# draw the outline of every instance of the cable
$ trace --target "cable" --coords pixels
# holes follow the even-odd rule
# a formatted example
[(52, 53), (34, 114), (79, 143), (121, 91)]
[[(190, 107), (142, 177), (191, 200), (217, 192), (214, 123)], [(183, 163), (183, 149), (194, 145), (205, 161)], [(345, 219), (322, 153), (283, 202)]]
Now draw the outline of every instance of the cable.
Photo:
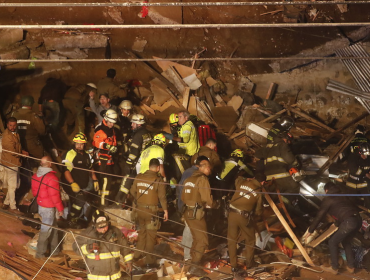
[(158, 7), (173, 7), (206, 6), (204, 7), (215, 6), (217, 7), (222, 6), (259, 6), (264, 5), (268, 6), (275, 5), (325, 5), (348, 4), (370, 4), (368, 1), (340, 1), (336, 2), (328, 1), (317, 1), (313, 2), (309, 1), (304, 1), (290, 2), (284, 1), (282, 2), (278, 1), (273, 2), (186, 2), (173, 2), (153, 3), (141, 2), (133, 3), (135, 2), (117, 3), (0, 3), (0, 8), (3, 7), (140, 7), (144, 6), (151, 7), (151, 6)]

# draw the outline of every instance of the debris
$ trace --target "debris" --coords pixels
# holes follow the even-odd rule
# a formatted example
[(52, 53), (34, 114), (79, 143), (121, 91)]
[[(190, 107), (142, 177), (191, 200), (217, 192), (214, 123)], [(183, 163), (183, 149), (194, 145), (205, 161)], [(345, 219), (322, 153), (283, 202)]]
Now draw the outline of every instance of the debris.
[(136, 38), (136, 39), (132, 47), (132, 50), (138, 52), (143, 52), (145, 47), (147, 43), (147, 41), (142, 39)]
[(213, 85), (217, 84), (217, 81), (210, 76), (206, 78), (206, 83), (207, 81), (208, 86), (212, 87)]
[(197, 78), (195, 74), (191, 74), (191, 75), (184, 78), (183, 79), (185, 83), (189, 86), (191, 90), (195, 90), (202, 86), (202, 84), (198, 78)]
[(204, 95), (205, 95), (208, 106), (211, 108), (215, 107), (214, 101), (213, 101), (211, 93), (207, 84), (206, 81), (203, 81), (202, 83), (202, 87)]
[[(146, 18), (146, 17), (148, 14), (148, 7), (146, 6), (142, 6), (142, 8), (139, 14), (137, 15), (141, 18)], [(143, 1), (143, 3), (147, 3), (149, 1)]]
[(180, 93), (183, 93), (185, 89), (185, 87), (187, 87), (186, 83), (184, 82), (173, 66), (170, 66), (167, 70), (162, 73), (162, 75), (174, 85)]
[(161, 106), (162, 105), (168, 100), (170, 99), (170, 96), (168, 92), (167, 86), (161, 81), (157, 78), (156, 78), (151, 81), (150, 80), (151, 90), (152, 94), (153, 92), (154, 97), (154, 101), (157, 105)]
[[(348, 5), (346, 4), (337, 4), (337, 6), (339, 10), (341, 13), (345, 13), (348, 12)], [(334, 0), (334, 2), (341, 2), (341, 0)]]
[[(153, 10), (155, 9), (149, 9), (148, 14), (148, 15), (155, 24), (181, 24), (181, 23), (167, 17), (166, 17), (155, 11)], [(173, 28), (176, 29), (180, 29), (178, 28)]]
[(70, 48), (78, 48), (82, 49), (89, 48), (105, 48), (107, 44), (108, 37), (104, 35), (98, 34), (87, 34), (85, 35), (75, 35), (53, 36), (47, 36), (43, 37), (44, 43), (47, 50), (54, 50)]
[(285, 11), (282, 9), (278, 10), (276, 10), (260, 14), (260, 16), (265, 15), (272, 14), (270, 15), (275, 15), (276, 14)]
[(229, 106), (233, 107), (233, 108), (238, 115), (239, 113), (238, 111), (239, 109), (243, 103), (243, 99), (240, 96), (234, 95), (231, 99), (227, 104)]
[[(19, 45), (8, 49), (2, 50), (0, 52), (0, 58), (3, 59), (28, 59), (29, 57), (30, 52), (28, 48), (24, 45)], [(10, 65), (15, 63), (0, 63), (3, 65)]]
[(276, 93), (277, 84), (275, 83), (271, 83), (265, 99), (270, 99), (271, 101), (274, 97), (275, 91)]
[(354, 88), (341, 83), (333, 80), (329, 80), (329, 81), (326, 88), (327, 90), (331, 90), (343, 94), (356, 97), (367, 101), (370, 101), (370, 92), (365, 92), (355, 89)]
[[(187, 77), (193, 74), (196, 74), (196, 70), (186, 66), (170, 61), (157, 60), (156, 62), (163, 72), (167, 70), (170, 66), (173, 66), (180, 75), (183, 78)], [(161, 58), (157, 57), (153, 56), (154, 59), (159, 59)]]
[(107, 10), (110, 17), (118, 23), (123, 25), (124, 21), (122, 17), (122, 13), (119, 9), (118, 7), (107, 7)]
[(221, 129), (225, 132), (229, 132), (231, 127), (234, 125), (238, 118), (238, 116), (235, 112), (234, 108), (230, 106), (225, 106), (223, 107), (215, 107), (211, 109), (212, 114), (216, 123), (219, 125), (219, 129)]
[(8, 48), (10, 46), (18, 42), (23, 40), (23, 29), (4, 29), (0, 31), (0, 49)]
[(55, 51), (57, 53), (68, 58), (73, 59), (83, 59), (88, 58), (87, 49), (85, 50), (87, 51), (82, 50), (78, 48), (73, 48), (75, 49), (59, 49)]
[(183, 94), (183, 105), (186, 110), (188, 109), (189, 100), (190, 96), (190, 89), (189, 87), (185, 87)]
[(314, 248), (316, 247), (338, 230), (338, 227), (334, 224), (332, 224), (329, 228), (314, 240), (308, 244), (310, 247)]

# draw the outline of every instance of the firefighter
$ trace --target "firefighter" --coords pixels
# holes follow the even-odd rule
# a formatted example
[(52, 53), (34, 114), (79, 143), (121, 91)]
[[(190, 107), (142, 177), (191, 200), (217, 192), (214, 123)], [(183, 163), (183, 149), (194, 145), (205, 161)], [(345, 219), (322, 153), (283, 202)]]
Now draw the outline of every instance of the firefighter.
[[(160, 223), (158, 215), (158, 202), (164, 211), (164, 221), (168, 221), (168, 215), (166, 195), (166, 185), (164, 183), (163, 179), (158, 173), (160, 169), (160, 164), (158, 159), (154, 158), (149, 161), (149, 170), (142, 174), (138, 174), (131, 188), (130, 192), (134, 199), (134, 211), (136, 211), (139, 228), (137, 247), (136, 248), (150, 253), (154, 253), (154, 247), (156, 243), (156, 235), (157, 231), (160, 227)], [(155, 257), (149, 254), (146, 254), (145, 263), (147, 269), (156, 268), (157, 266)], [(134, 255), (134, 259), (139, 259), (142, 252), (136, 251)]]
[(185, 180), (181, 198), (185, 205), (185, 210), (183, 215), (186, 223), (189, 226), (193, 239), (191, 251), (191, 263), (193, 264), (190, 268), (188, 272), (193, 275), (200, 277), (206, 275), (206, 272), (199, 268), (200, 262), (205, 250), (208, 246), (208, 241), (207, 228), (205, 218), (205, 208), (211, 208), (213, 203), (209, 182), (207, 176), (211, 175), (211, 166), (208, 160), (202, 160), (199, 164), (199, 169), (195, 171), (189, 178)]
[(164, 150), (163, 148), (166, 143), (166, 139), (162, 133), (155, 135), (152, 140), (152, 145), (145, 149), (141, 154), (141, 156), (137, 165), (137, 173), (141, 173), (142, 174), (146, 172), (149, 168), (149, 163), (152, 158), (156, 158), (159, 160), (160, 166), (160, 173), (162, 177), (166, 180), (165, 178), (166, 178), (163, 165), (164, 159)]
[(163, 133), (167, 139), (177, 141), (179, 146), (179, 151), (191, 157), (198, 152), (200, 146), (197, 132), (195, 127), (193, 123), (189, 119), (190, 114), (186, 111), (182, 111), (178, 113), (178, 117), (179, 121), (178, 122), (181, 127), (179, 131), (177, 136), (167, 133)]
[(71, 209), (68, 219), (69, 223), (72, 228), (79, 228), (80, 224), (78, 221), (86, 200), (86, 194), (80, 190), (87, 188), (89, 183), (90, 177), (93, 181), (95, 191), (99, 191), (99, 184), (96, 175), (92, 172), (88, 172), (85, 170), (76, 169), (75, 167), (79, 168), (88, 169), (92, 169), (92, 162), (90, 156), (85, 150), (87, 141), (86, 135), (80, 132), (75, 135), (73, 139), (73, 148), (68, 151), (64, 156), (62, 162), (65, 164), (62, 178), (62, 182), (67, 183), (69, 186), (63, 185), (63, 187), (67, 194), (70, 195)]
[[(105, 114), (102, 123), (96, 127), (92, 145), (97, 149), (97, 159), (99, 167), (99, 172), (107, 173), (112, 175), (113, 169), (113, 163), (112, 154), (117, 153), (117, 145), (116, 136), (115, 132), (114, 125), (117, 121), (117, 114), (115, 110), (109, 109)], [(110, 175), (104, 174), (99, 174), (99, 183), (101, 198), (101, 205), (105, 205), (105, 197), (107, 197), (112, 193), (110, 193), (112, 185), (112, 179)]]
[(344, 157), (343, 156), (342, 162), (348, 159), (348, 163), (354, 160), (358, 157), (361, 144), (365, 143), (369, 143), (368, 139), (366, 138), (365, 133), (366, 131), (364, 126), (362, 125), (358, 125), (355, 130), (354, 135), (355, 133), (355, 136), (343, 153)]
[(215, 139), (211, 138), (209, 138), (205, 143), (205, 145), (200, 147), (199, 151), (195, 154), (193, 156), (191, 160), (191, 165), (195, 164), (196, 159), (200, 156), (206, 156), (209, 160), (212, 167), (212, 169), (213, 173), (217, 173), (220, 171), (221, 167), (221, 161), (219, 156), (217, 152), (216, 151), (217, 143)]
[[(349, 157), (348, 168), (348, 176), (346, 184), (345, 193), (352, 194), (369, 194), (369, 190), (367, 181), (370, 179), (370, 143), (361, 143), (357, 149), (354, 155)], [(370, 209), (370, 196), (364, 196), (365, 206), (366, 208)], [(352, 197), (350, 198), (354, 203), (358, 204), (357, 197)]]
[(278, 122), (275, 124), (273, 126), (270, 130), (267, 137), (267, 142), (268, 144), (274, 142), (276, 137), (278, 138), (279, 133), (284, 132), (289, 132), (291, 128), (294, 124), (294, 121), (292, 117), (288, 116), (284, 116), (280, 118), (279, 122)]
[[(120, 229), (111, 225), (110, 222), (109, 216), (100, 210), (96, 210), (94, 213), (92, 218), (93, 224), (80, 234), (90, 237), (88, 238), (78, 236), (73, 246), (74, 251), (79, 254), (81, 251), (85, 258), (88, 272), (87, 279), (92, 280), (121, 280), (126, 279), (121, 275), (120, 266), (120, 258), (121, 254), (126, 265), (126, 272), (131, 273), (132, 261), (133, 256), (130, 251), (128, 242)], [(117, 243), (117, 245), (106, 243), (105, 242)]]
[(245, 264), (248, 269), (254, 266), (255, 227), (254, 216), (261, 216), (262, 212), (262, 195), (258, 192), (261, 192), (261, 184), (255, 179), (238, 177), (235, 183), (236, 189), (233, 196), (230, 201), (228, 219), (228, 232), (227, 236), (228, 240), (228, 247), (230, 259), (230, 263), (232, 267), (232, 271), (237, 274), (243, 273), (237, 266), (237, 244), (239, 235), (240, 233), (245, 242), (246, 247), (243, 253), (245, 260)]
[(171, 132), (172, 135), (176, 137), (178, 136), (178, 133), (181, 127), (179, 124), (179, 118), (177, 113), (172, 113), (169, 117), (169, 121)]
[(120, 133), (119, 138), (121, 142), (121, 146), (119, 143), (118, 151), (119, 157), (122, 158), (124, 154), (128, 152), (128, 142), (132, 134), (131, 121), (132, 107), (133, 109), (132, 102), (129, 100), (123, 100), (118, 107), (121, 113), (121, 114), (118, 115), (118, 123), (117, 123), (120, 129)]
[(132, 178), (136, 176), (136, 165), (142, 151), (150, 144), (152, 139), (149, 131), (146, 129), (144, 116), (140, 114), (134, 114), (131, 119), (132, 135), (128, 142), (129, 150), (128, 150), (125, 164), (123, 172), (124, 177), (121, 183), (120, 189), (117, 195), (115, 200), (120, 203), (124, 202), (133, 182)]
[(41, 159), (44, 155), (44, 150), (41, 142), (39, 137), (46, 135), (46, 131), (45, 126), (43, 121), (37, 114), (32, 111), (32, 107), (34, 103), (34, 98), (28, 95), (21, 98), (21, 103), (22, 107), (16, 111), (12, 112), (12, 117), (15, 117), (17, 120), (17, 129), (20, 136), (22, 148), (28, 152), (30, 156), (35, 157)]

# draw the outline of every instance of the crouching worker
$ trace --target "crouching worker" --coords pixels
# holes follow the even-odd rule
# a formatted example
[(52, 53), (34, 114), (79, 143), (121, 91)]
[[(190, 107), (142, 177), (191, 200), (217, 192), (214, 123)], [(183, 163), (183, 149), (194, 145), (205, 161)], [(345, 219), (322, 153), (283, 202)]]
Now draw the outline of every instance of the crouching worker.
[[(78, 237), (73, 245), (73, 250), (80, 255), (82, 253), (86, 261), (87, 269), (88, 272), (87, 279), (92, 280), (105, 280), (128, 279), (128, 277), (123, 277), (120, 270), (120, 256), (122, 255), (127, 267), (127, 272), (130, 273), (132, 265), (132, 255), (127, 240), (119, 229), (111, 225), (109, 220), (109, 216), (102, 211), (96, 210), (93, 215), (92, 219), (93, 223), (90, 227), (80, 233), (90, 238)], [(111, 244), (109, 243), (115, 243), (118, 245)]]
[[(321, 267), (325, 270), (334, 274), (338, 274), (339, 265), (338, 260), (339, 246), (340, 242), (344, 248), (347, 261), (347, 271), (350, 273), (354, 273), (354, 267), (355, 261), (351, 243), (356, 233), (361, 227), (362, 221), (357, 208), (347, 197), (341, 196), (328, 196), (323, 199), (316, 217), (303, 237), (303, 239), (307, 245), (307, 240), (314, 232), (323, 217), (327, 214), (333, 217), (338, 225), (338, 229), (329, 240), (329, 246), (331, 262), (331, 268)], [(339, 187), (333, 183), (330, 182), (325, 185), (324, 190), (327, 195), (340, 194), (341, 192)]]

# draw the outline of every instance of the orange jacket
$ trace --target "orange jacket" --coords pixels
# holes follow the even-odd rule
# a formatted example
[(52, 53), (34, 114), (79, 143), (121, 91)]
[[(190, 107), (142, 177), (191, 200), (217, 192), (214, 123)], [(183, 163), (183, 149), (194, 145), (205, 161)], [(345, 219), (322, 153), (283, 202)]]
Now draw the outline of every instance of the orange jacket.
[(101, 124), (96, 127), (94, 136), (93, 141), (92, 143), (94, 147), (98, 149), (98, 155), (99, 165), (101, 162), (99, 161), (103, 160), (107, 161), (108, 166), (109, 165), (113, 164), (112, 157), (107, 147), (108, 145), (113, 146), (117, 146), (116, 136), (115, 133), (114, 128), (109, 128), (106, 124), (105, 120), (103, 120)]

